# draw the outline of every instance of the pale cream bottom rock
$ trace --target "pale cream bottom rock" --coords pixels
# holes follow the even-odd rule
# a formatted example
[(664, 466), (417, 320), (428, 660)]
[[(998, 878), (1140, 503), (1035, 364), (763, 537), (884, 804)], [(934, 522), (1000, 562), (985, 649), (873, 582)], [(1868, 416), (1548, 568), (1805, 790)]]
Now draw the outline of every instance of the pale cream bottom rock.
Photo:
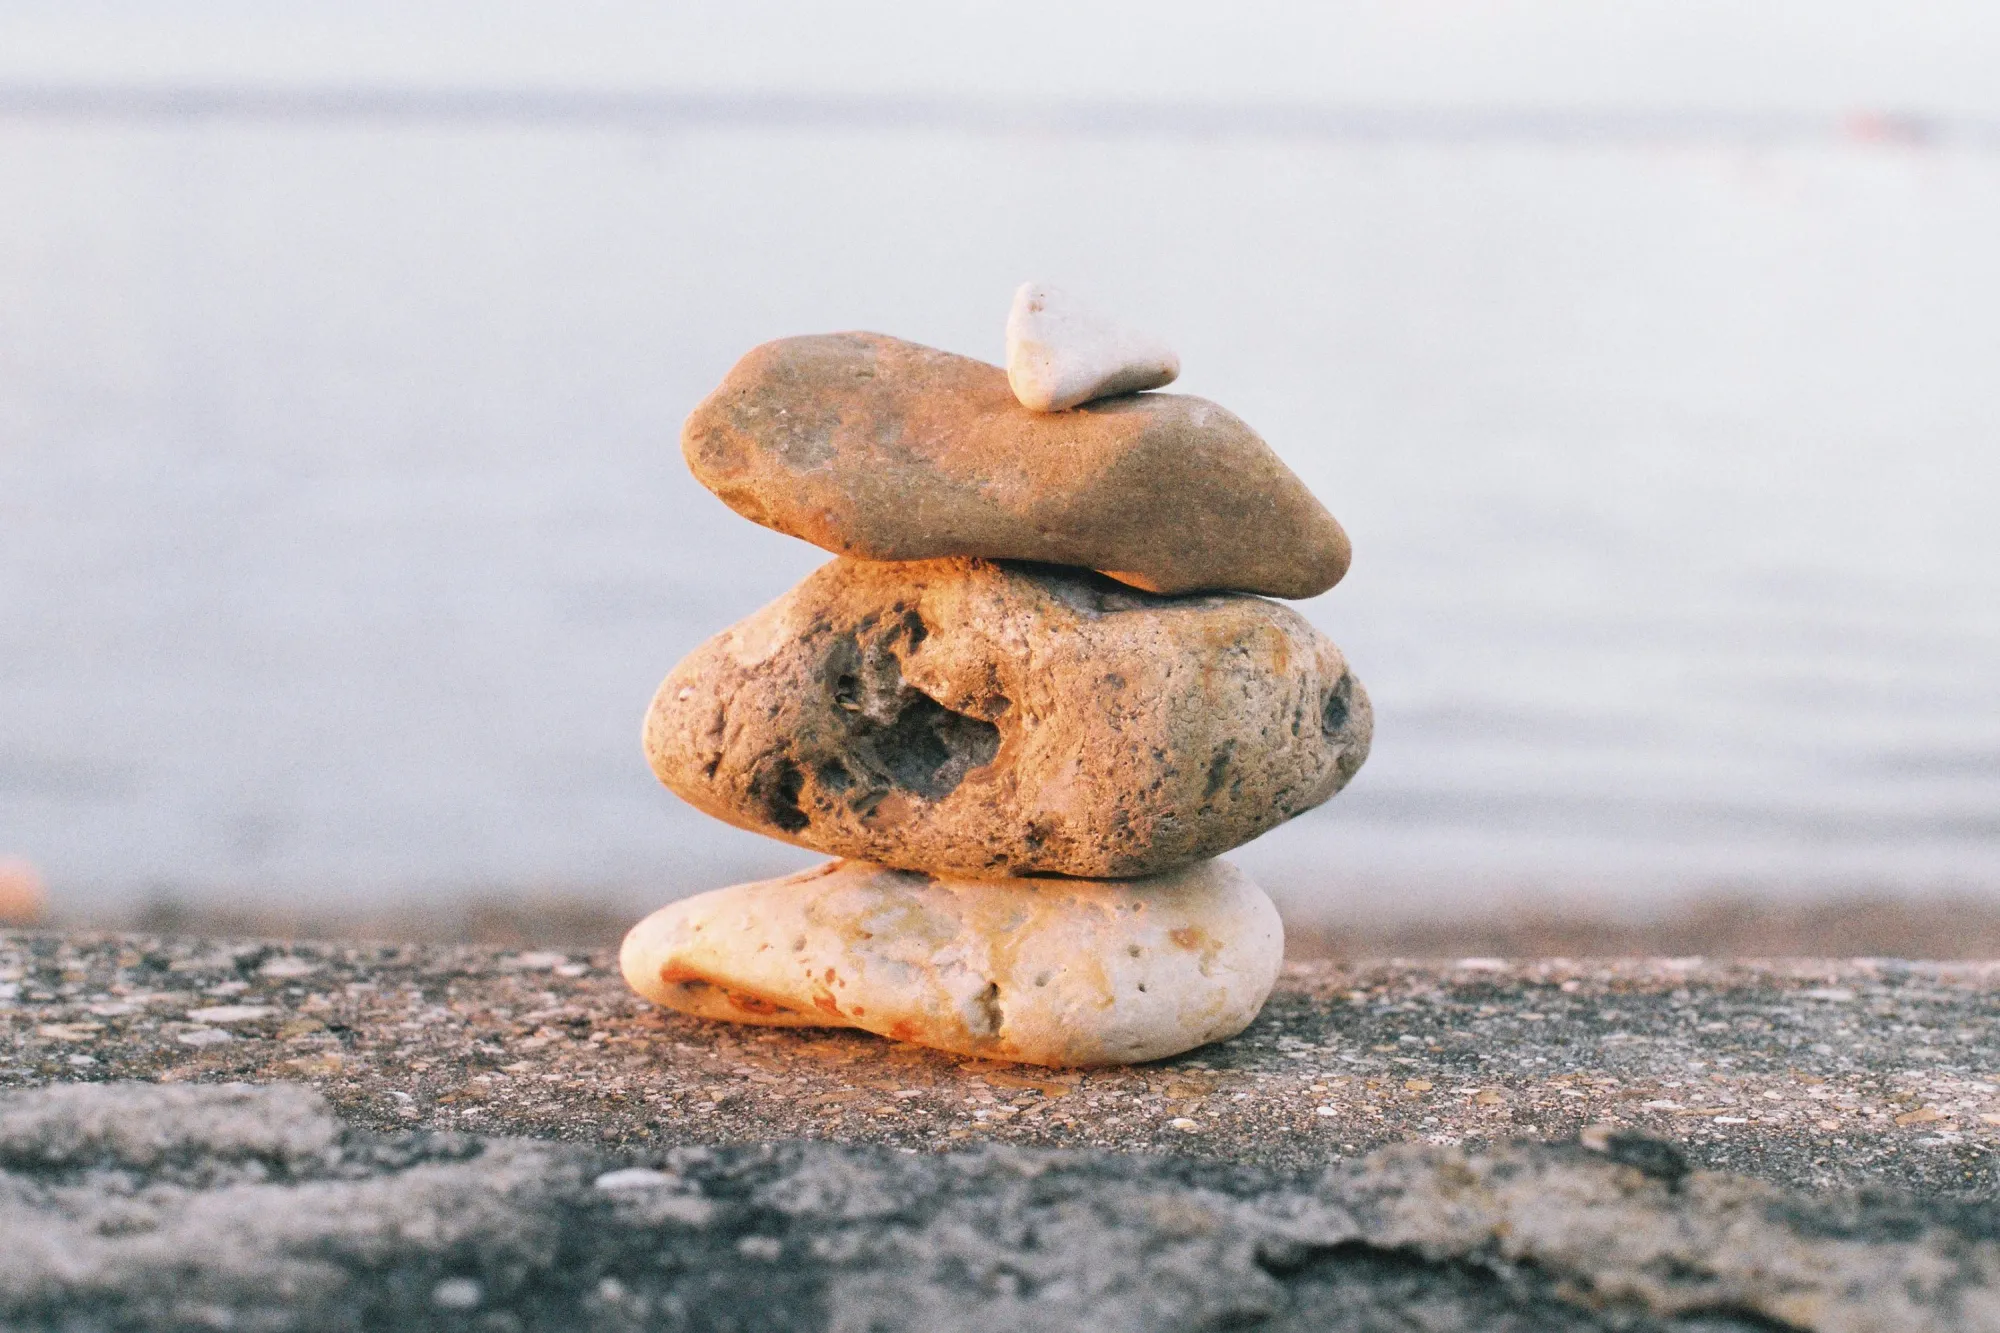
[(624, 940), (620, 965), (631, 987), (647, 999), (696, 1016), (770, 1025), (850, 1027), (970, 1056), (1056, 1066), (1083, 1066), (1151, 1061), (1237, 1034), (1255, 1018), (1277, 979), (1283, 954), (1283, 928), (1270, 898), (1235, 867), (1213, 859), (1135, 881), (945, 878), (839, 860), (789, 877), (720, 889), (671, 904), (638, 923)]

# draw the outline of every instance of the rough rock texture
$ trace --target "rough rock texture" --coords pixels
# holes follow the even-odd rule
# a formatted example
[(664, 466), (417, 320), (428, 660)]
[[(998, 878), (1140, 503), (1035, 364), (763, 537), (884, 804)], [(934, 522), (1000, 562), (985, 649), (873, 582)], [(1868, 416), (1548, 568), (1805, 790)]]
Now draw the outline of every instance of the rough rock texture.
[(645, 749), (660, 780), (700, 810), (736, 825), (835, 855), (944, 874), (983, 876), (1035, 873), (1132, 879), (1219, 854), (1332, 797), (1364, 760), (1372, 729), (1371, 707), (1337, 648), (1293, 611), (1263, 599), (1233, 594), (1160, 599), (1078, 570), (963, 560), (886, 564), (841, 559), (821, 568), (783, 598), (699, 647), (666, 678), (645, 720)]
[(10, 1329), (658, 1329), (1005, 1333), (1009, 1330), (1446, 1330), (1662, 1333), (2000, 1329), (2000, 1220), (1992, 1209), (1863, 1196), (1814, 1201), (1740, 1178), (1689, 1171), (1669, 1145), (1634, 1135), (1593, 1135), (1586, 1147), (1406, 1148), (1294, 1178), (1173, 1159), (991, 1148), (932, 1157), (804, 1144), (611, 1156), (575, 1147), (452, 1135), (365, 1133), (336, 1122), (316, 1096), (293, 1089), (167, 1088), (130, 1084), (60, 1087), (0, 1100), (0, 1317)]
[(620, 952), (623, 974), (642, 996), (684, 1012), (742, 1022), (849, 1027), (976, 1057), (1060, 1067), (1147, 1062), (1236, 1035), (1252, 1021), (1277, 979), (1283, 955), (1283, 931), (1274, 905), (1243, 873), (1219, 861), (1207, 861), (1137, 882), (1043, 879), (951, 880), (857, 862), (836, 862), (789, 877), (714, 891), (664, 907), (633, 928)]
[(1888, 1186), (1932, 1195), (1992, 1199), (2000, 1187), (2000, 964), (1911, 964), (1880, 960), (1732, 964), (1687, 960), (1290, 964), (1257, 1020), (1238, 1037), (1153, 1065), (1064, 1072), (956, 1057), (854, 1031), (759, 1029), (683, 1017), (639, 999), (621, 979), (613, 956), (466, 947), (0, 933), (0, 1088), (76, 1079), (308, 1082), (347, 1116), (371, 1127), (478, 1131), (651, 1147), (801, 1137), (928, 1149), (987, 1140), (1018, 1145), (1160, 1151), (1303, 1171), (1406, 1138), (1477, 1148), (1519, 1137), (1572, 1138), (1589, 1123), (1609, 1122), (1676, 1140), (1693, 1163), (1813, 1190)]
[(917, 560), (956, 556), (1025, 559), (1104, 570), (1135, 586), (1161, 592), (1230, 589), (1287, 597), (1314, 597), (1340, 580), (1351, 555), (1343, 529), (1259, 437), (1231, 413), (1198, 397), (1152, 394), (1107, 399), (1058, 415), (1022, 407), (999, 367), (875, 334), (845, 333), (780, 340), (751, 350), (689, 418), (683, 432), (683, 452), (696, 477), (744, 517), (841, 554), (877, 560)]
[(1084, 307), (1061, 290), (1033, 282), (1022, 285), (1015, 295), (1006, 328), (1006, 370), (1011, 389), (1021, 405), (1040, 412), (1061, 411), (1096, 399), (1160, 388), (1179, 376), (1179, 357), (1161, 341), (1118, 324)]

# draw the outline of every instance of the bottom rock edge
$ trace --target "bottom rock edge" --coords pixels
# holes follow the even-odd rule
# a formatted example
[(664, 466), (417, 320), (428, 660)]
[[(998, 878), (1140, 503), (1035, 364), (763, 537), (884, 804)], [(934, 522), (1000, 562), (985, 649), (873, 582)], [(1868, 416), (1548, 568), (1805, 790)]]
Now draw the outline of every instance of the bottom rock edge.
[(850, 1027), (965, 1055), (1054, 1066), (1136, 1063), (1162, 1058), (1239, 1033), (1256, 1017), (1277, 979), (1283, 956), (1283, 928), (1271, 900), (1240, 869), (1211, 859), (1137, 880), (945, 878), (840, 860), (791, 876), (715, 890), (665, 906), (632, 928), (621, 949), (621, 969), (634, 991), (658, 1004), (700, 1017), (766, 1025)]

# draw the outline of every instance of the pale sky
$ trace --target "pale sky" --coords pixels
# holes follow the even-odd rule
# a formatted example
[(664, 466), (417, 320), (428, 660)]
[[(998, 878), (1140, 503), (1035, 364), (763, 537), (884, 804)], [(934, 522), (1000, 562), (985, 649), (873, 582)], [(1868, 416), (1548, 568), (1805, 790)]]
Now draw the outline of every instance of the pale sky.
[(617, 0), (346, 0), (338, 4), (273, 0), (0, 0), (0, 83), (371, 83), (676, 91), (786, 91), (1053, 99), (1285, 100), (1381, 106), (1819, 112), (1871, 109), (1982, 117), (2000, 115), (2000, 5), (1987, 0), (1885, 3), (1840, 0), (1325, 0), (1315, 3), (1052, 0), (951, 3), (816, 3), (732, 0), (646, 5)]

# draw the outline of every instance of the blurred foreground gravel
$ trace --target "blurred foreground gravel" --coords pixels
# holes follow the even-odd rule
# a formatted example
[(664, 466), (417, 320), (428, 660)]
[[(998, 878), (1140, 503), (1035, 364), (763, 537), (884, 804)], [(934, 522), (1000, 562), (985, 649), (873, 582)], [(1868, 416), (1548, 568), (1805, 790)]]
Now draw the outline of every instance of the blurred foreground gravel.
[(709, 1025), (652, 1010), (627, 994), (607, 955), (16, 933), (0, 941), (0, 1278), (10, 1327), (1280, 1328), (2000, 1328), (2000, 1219), (1992, 1154), (2000, 1138), (1999, 965), (1678, 960), (1294, 964), (1262, 1018), (1239, 1039), (1150, 1067), (1076, 1073), (969, 1062), (842, 1031), (765, 1031)]
[(1987, 1209), (1875, 1199), (1807, 1200), (1741, 1177), (1691, 1173), (1658, 1141), (1610, 1134), (1589, 1147), (1508, 1146), (1485, 1154), (1407, 1145), (1320, 1172), (1286, 1175), (1183, 1158), (986, 1147), (935, 1155), (821, 1144), (670, 1149), (635, 1156), (515, 1139), (351, 1130), (306, 1090), (116, 1084), (57, 1088), (0, 1099), (0, 1313), (9, 1329), (741, 1329), (950, 1333), (954, 1330), (1410, 1330), (1548, 1333), (1594, 1330), (1766, 1333), (1773, 1329), (1981, 1330), (1999, 1328), (2000, 1244)]

